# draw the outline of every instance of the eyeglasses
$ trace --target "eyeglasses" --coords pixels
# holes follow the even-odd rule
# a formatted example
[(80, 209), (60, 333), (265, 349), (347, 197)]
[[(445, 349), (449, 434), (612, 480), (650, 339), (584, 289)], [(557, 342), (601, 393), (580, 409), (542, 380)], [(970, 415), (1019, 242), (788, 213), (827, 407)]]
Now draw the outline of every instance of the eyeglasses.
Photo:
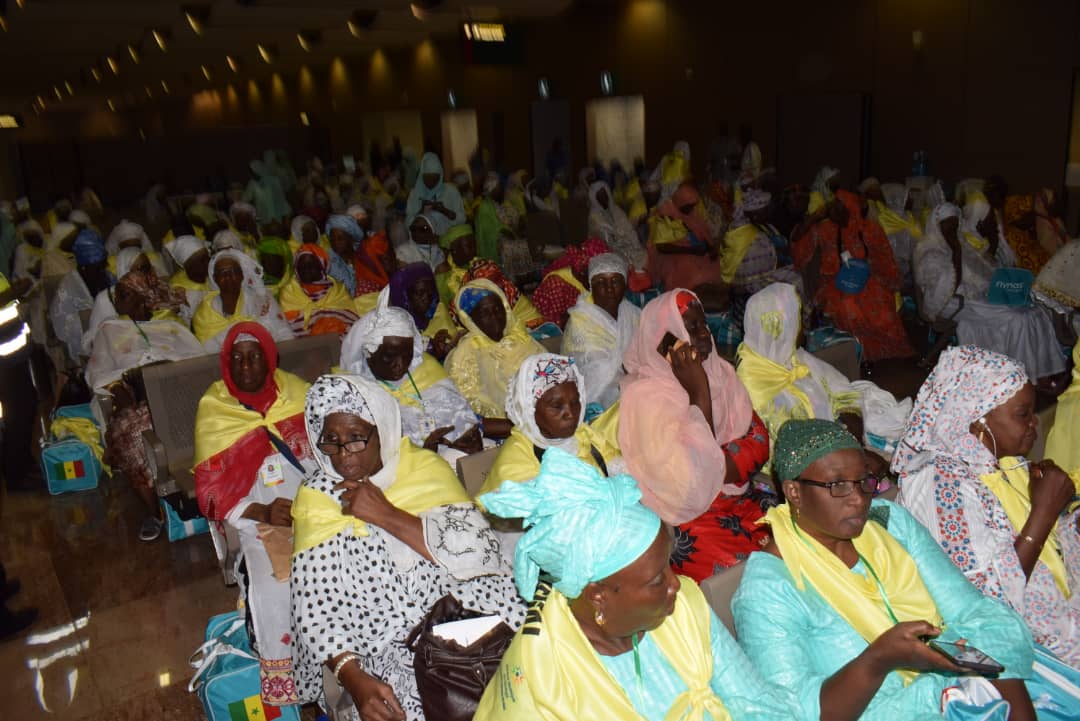
[(857, 486), (864, 494), (870, 494), (877, 493), (881, 480), (878, 476), (871, 474), (859, 480), (841, 480), (829, 482), (823, 482), (800, 478), (794, 479), (798, 482), (828, 489), (831, 497), (838, 498), (850, 496)]
[(359, 453), (366, 449), (372, 436), (370, 434), (367, 438), (359, 439), (344, 443), (329, 441), (320, 438), (316, 445), (319, 450), (328, 456), (337, 456), (343, 449), (349, 453)]

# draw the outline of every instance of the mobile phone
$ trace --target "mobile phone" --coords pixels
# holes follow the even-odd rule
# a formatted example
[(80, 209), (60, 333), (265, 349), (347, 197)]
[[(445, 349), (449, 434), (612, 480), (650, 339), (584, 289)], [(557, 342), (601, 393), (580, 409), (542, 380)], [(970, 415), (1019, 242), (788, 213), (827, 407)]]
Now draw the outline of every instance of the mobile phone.
[(992, 676), (999, 674), (1005, 670), (1003, 666), (983, 652), (967, 643), (963, 645), (954, 643), (932, 640), (928, 644), (931, 648), (947, 657), (960, 667), (974, 671), (982, 675)]
[(672, 332), (666, 332), (657, 347), (657, 351), (661, 356), (666, 357), (673, 347), (678, 341), (677, 337)]

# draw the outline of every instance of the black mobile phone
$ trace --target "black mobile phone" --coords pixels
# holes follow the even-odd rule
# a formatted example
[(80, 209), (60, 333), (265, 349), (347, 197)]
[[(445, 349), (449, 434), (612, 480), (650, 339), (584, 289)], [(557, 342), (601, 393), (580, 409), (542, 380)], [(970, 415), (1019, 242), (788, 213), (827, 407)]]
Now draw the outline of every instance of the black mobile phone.
[(672, 348), (678, 341), (677, 337), (672, 332), (666, 332), (657, 347), (657, 351), (661, 356), (666, 357)]
[(992, 676), (999, 674), (1005, 670), (1003, 666), (983, 652), (967, 643), (963, 645), (954, 643), (931, 640), (928, 645), (933, 649), (951, 659), (957, 666), (974, 671), (981, 675)]

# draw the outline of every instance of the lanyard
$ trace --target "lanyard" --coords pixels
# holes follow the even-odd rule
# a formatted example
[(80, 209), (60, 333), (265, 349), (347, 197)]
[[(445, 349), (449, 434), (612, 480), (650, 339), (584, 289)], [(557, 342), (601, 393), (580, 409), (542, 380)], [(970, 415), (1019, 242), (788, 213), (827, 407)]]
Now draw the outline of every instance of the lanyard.
[(874, 568), (864, 556), (856, 550), (858, 557), (869, 572), (876, 585), (879, 594), (885, 606), (887, 612), (894, 624), (900, 623), (890, 603), (886, 592)]
[[(423, 400), (422, 395), (414, 381), (410, 371), (407, 370), (406, 374), (413, 389), (414, 393), (413, 398), (418, 401), (423, 405)], [(380, 383), (393, 392), (396, 391), (400, 391), (400, 386), (395, 386), (388, 382), (380, 379)]]
[(152, 348), (152, 344), (149, 339), (145, 333), (139, 325), (138, 322), (133, 319), (131, 319), (134, 326), (139, 333), (146, 342), (148, 346)]

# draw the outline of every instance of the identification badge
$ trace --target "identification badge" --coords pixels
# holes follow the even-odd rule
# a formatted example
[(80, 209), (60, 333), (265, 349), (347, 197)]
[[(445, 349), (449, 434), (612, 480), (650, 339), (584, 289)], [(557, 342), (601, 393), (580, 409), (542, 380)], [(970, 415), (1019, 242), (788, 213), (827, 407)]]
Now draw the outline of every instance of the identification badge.
[(284, 482), (284, 476), (283, 469), (280, 463), (276, 461), (265, 462), (260, 470), (260, 477), (264, 487), (271, 487), (279, 485)]
[(420, 424), (421, 436), (426, 439), (437, 428), (435, 420), (429, 416), (425, 415), (420, 418)]

